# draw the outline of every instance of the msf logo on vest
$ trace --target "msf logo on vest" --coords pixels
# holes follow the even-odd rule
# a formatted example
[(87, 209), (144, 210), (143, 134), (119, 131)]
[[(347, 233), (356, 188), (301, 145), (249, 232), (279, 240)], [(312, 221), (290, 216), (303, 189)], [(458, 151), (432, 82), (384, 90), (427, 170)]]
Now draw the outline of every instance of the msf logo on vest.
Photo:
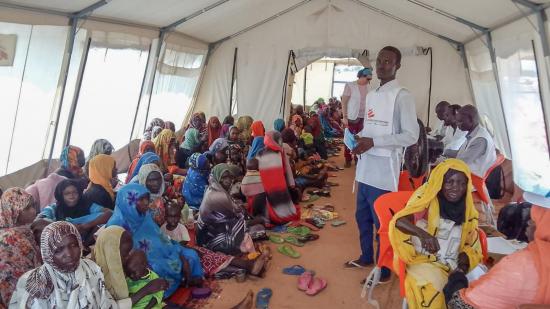
[(372, 118), (376, 117), (375, 116), (374, 110), (371, 108), (370, 110), (369, 108), (367, 115), (369, 119)]

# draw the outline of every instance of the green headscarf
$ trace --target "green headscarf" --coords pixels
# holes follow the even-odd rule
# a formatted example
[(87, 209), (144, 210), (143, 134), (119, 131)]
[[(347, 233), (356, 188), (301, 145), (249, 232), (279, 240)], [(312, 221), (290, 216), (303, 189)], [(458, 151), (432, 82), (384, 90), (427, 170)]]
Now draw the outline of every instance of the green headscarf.
[(217, 165), (212, 169), (211, 173), (214, 179), (219, 183), (222, 177), (225, 172), (229, 172), (232, 173), (231, 168), (227, 163), (222, 163)]

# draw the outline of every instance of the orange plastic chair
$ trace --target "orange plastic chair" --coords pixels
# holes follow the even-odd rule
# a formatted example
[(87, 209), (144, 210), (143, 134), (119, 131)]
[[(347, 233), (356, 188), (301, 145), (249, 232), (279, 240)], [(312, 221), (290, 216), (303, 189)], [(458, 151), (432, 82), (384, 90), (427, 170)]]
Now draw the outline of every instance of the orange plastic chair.
[(368, 296), (368, 302), (379, 308), (377, 301), (371, 298), (373, 290), (380, 278), (381, 268), (384, 267), (391, 269), (393, 272), (398, 274), (400, 282), (400, 293), (403, 298), (405, 295), (405, 289), (404, 285), (405, 275), (405, 265), (401, 261), (398, 271), (393, 268), (394, 253), (389, 238), (389, 224), (394, 215), (405, 207), (407, 203), (414, 191), (399, 191), (387, 193), (381, 196), (375, 201), (374, 208), (380, 222), (380, 227), (378, 231), (380, 246), (380, 251), (378, 260), (376, 266), (366, 280), (361, 296), (365, 297), (367, 293), (367, 289), (369, 289)]
[(483, 262), (486, 263), (488, 259), (488, 249), (487, 236), (483, 229), (478, 229), (478, 233), (482, 251), (483, 258)]
[(400, 173), (398, 187), (398, 191), (413, 191), (419, 188), (424, 182), (425, 177), (424, 175), (420, 177), (416, 178), (412, 178), (409, 173), (409, 172), (405, 170)]
[(472, 184), (477, 191), (473, 193), (482, 201), (486, 204), (490, 204), (490, 196), (486, 193), (488, 193), (485, 182), (491, 173), (495, 168), (499, 166), (505, 161), (505, 157), (501, 154), (498, 154), (496, 160), (493, 164), (482, 177), (472, 174)]

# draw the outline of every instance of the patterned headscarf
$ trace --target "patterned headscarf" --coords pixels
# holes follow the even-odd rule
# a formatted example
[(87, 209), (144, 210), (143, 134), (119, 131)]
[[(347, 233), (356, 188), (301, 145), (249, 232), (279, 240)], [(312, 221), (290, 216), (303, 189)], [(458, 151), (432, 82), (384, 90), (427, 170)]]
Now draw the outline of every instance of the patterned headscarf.
[(156, 153), (150, 152), (141, 156), (132, 172), (131, 179), (138, 175), (139, 172), (142, 166), (146, 164), (151, 164), (155, 162), (159, 162), (160, 164), (161, 160), (160, 158)]
[(176, 136), (174, 132), (165, 128), (154, 140), (155, 148), (156, 152), (162, 161), (160, 161), (161, 167), (160, 165), (162, 171), (168, 171), (168, 166), (172, 165), (172, 159), (170, 155), (170, 146), (171, 142), (176, 140)]
[(170, 121), (166, 121), (164, 127), (164, 129), (168, 129), (175, 132), (176, 131), (175, 126), (175, 124), (174, 123)]
[(157, 137), (163, 129), (163, 127), (158, 126), (154, 126), (156, 127), (153, 127), (152, 131), (152, 135), (151, 136), (153, 139)]
[(228, 147), (229, 144), (226, 138), (219, 138), (215, 140), (209, 148), (209, 151), (212, 155), (219, 151), (224, 149), (224, 148)]
[(106, 154), (110, 155), (114, 149), (113, 145), (110, 142), (105, 139), (99, 139), (94, 142), (92, 146), (88, 157), (88, 161), (92, 159), (94, 157), (100, 154)]
[(79, 162), (78, 158), (81, 156), (83, 157), (84, 153), (82, 149), (78, 147), (69, 145), (70, 146), (65, 147), (62, 152), (60, 158), (61, 167), (65, 168), (71, 172), (75, 178), (82, 177), (83, 173), (82, 167), (84, 166), (85, 162)]
[(30, 207), (34, 207), (34, 201), (33, 197), (22, 188), (15, 187), (9, 189), (5, 191), (1, 197), (0, 202), (0, 228), (8, 228), (15, 227), (17, 223), (18, 218), (22, 211)]
[(90, 183), (88, 187), (89, 189), (92, 184), (97, 184), (104, 188), (109, 195), (114, 201), (114, 192), (111, 184), (111, 180), (113, 176), (113, 170), (116, 165), (115, 159), (109, 155), (100, 154), (95, 157), (90, 161), (89, 168), (89, 175)]
[(35, 298), (45, 299), (49, 297), (54, 290), (54, 286), (48, 268), (51, 267), (57, 273), (62, 276), (65, 274), (62, 265), (56, 265), (53, 258), (54, 254), (66, 236), (73, 235), (77, 240), (81, 251), (83, 247), (80, 234), (74, 225), (65, 221), (58, 221), (48, 225), (42, 232), (40, 248), (44, 265), (36, 269), (30, 274), (26, 285), (26, 289), (31, 296)]
[(194, 169), (198, 171), (208, 171), (210, 167), (208, 157), (204, 154), (199, 153), (195, 153), (190, 156), (189, 161), (189, 166)]
[(190, 123), (190, 127), (198, 130), (201, 131), (204, 123), (203, 124), (203, 119), (200, 113), (194, 113), (191, 118)]
[(240, 137), (243, 142), (247, 142), (250, 138), (251, 134), (251, 126), (254, 121), (252, 117), (248, 116), (242, 116), (238, 118), (236, 126), (240, 131)]

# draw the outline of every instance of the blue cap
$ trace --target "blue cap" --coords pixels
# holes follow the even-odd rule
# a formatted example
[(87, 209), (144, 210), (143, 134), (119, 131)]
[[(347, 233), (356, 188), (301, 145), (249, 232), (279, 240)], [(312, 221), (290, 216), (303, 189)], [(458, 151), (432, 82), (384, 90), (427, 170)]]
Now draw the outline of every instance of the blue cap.
[(361, 77), (372, 76), (372, 69), (370, 68), (364, 68), (360, 70), (359, 70), (357, 74), (358, 79), (359, 78)]

